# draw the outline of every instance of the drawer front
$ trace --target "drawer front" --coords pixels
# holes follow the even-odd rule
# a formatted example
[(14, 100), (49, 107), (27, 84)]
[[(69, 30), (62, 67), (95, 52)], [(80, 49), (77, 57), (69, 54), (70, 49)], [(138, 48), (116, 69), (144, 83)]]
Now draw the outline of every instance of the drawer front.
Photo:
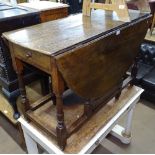
[(15, 56), (16, 57), (25, 62), (32, 65), (33, 66), (34, 66), (39, 69), (45, 71), (46, 73), (50, 73), (51, 69), (51, 61), (50, 56), (45, 55), (41, 53), (29, 50), (21, 47), (17, 45), (13, 45), (14, 50), (14, 54)]

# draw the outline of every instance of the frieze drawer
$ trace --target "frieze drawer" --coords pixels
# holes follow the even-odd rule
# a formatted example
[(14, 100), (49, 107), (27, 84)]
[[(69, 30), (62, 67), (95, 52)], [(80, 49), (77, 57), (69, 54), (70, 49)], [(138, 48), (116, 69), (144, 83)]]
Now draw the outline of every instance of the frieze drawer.
[(29, 64), (30, 64), (47, 72), (50, 73), (51, 64), (50, 57), (47, 56), (42, 54), (42, 53), (37, 52), (29, 50), (30, 49), (26, 49), (19, 46), (14, 46), (14, 52), (16, 53), (14, 53), (16, 57), (21, 58), (22, 58), (23, 61), (28, 63)]

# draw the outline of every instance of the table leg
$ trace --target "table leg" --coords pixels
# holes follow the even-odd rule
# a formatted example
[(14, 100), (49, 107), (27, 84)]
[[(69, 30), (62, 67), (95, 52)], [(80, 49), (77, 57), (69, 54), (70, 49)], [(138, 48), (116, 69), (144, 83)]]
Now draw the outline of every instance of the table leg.
[(21, 108), (23, 109), (21, 109), (25, 117), (26, 115), (26, 111), (29, 110), (30, 107), (28, 99), (26, 93), (26, 89), (24, 84), (23, 73), (23, 63), (18, 59), (14, 59), (15, 67), (16, 72), (18, 77), (19, 88), (21, 95), (21, 100), (22, 98), (21, 104), (22, 102)]
[(124, 137), (130, 138), (131, 136), (131, 135), (132, 121), (134, 108), (135, 106), (128, 112), (127, 117), (125, 128), (125, 129), (122, 133)]
[(67, 136), (66, 126), (65, 125), (64, 120), (63, 103), (63, 98), (62, 98), (64, 90), (65, 90), (64, 82), (61, 76), (61, 75), (57, 69), (56, 66), (55, 66), (52, 71), (52, 81), (53, 91), (56, 97), (56, 105), (57, 115), (56, 113), (57, 117), (57, 125), (56, 129), (57, 135), (58, 144), (63, 151), (65, 147), (66, 146)]
[(29, 135), (25, 130), (24, 127), (22, 127), (24, 136), (27, 149), (28, 154), (39, 154), (39, 153), (38, 149), (37, 144)]
[(136, 57), (134, 64), (132, 68), (131, 75), (133, 78), (136, 78), (138, 68), (137, 63), (137, 59)]
[(132, 76), (131, 86), (133, 86), (135, 82), (136, 77), (138, 72), (138, 63), (139, 57), (136, 57), (133, 65), (131, 71), (131, 78)]
[[(120, 83), (118, 91), (115, 96), (115, 99), (118, 100), (121, 95), (123, 83), (124, 82)], [(124, 80), (123, 79), (123, 81), (124, 81)]]
[(134, 108), (136, 106), (133, 106), (129, 112), (127, 114), (127, 118), (125, 126), (125, 128), (117, 124), (112, 130), (110, 134), (119, 139), (122, 143), (127, 144), (129, 144), (131, 141), (131, 131), (132, 123), (132, 119)]

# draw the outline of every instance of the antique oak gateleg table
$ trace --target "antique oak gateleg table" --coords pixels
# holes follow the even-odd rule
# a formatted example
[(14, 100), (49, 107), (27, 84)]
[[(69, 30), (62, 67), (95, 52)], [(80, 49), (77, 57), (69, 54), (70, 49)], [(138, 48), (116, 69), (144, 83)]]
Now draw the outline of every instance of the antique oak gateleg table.
[[(122, 82), (127, 71), (134, 61), (138, 52), (139, 47), (144, 38), (150, 23), (151, 18), (151, 14), (144, 14), (137, 11), (130, 11), (131, 22), (125, 23), (117, 21), (117, 17), (114, 13), (106, 11), (94, 10), (90, 18), (82, 15), (82, 14), (73, 15), (66, 18), (37, 25), (15, 31), (4, 33), (3, 36), (8, 40), (14, 67), (18, 75), (20, 89), (21, 93), (24, 115), (26, 117), (52, 136), (56, 137), (59, 145), (61, 149), (64, 149), (68, 138), (70, 136), (103, 105), (109, 100), (114, 97), (118, 97), (122, 89)], [(30, 64), (49, 74), (52, 80), (52, 86), (53, 92), (31, 105), (29, 103), (23, 81), (23, 62)], [(64, 103), (64, 92), (69, 89), (72, 90), (75, 94), (83, 99), (82, 109), (80, 105), (74, 106), (70, 103), (67, 109)], [(131, 75), (135, 76), (135, 68)], [(55, 108), (53, 111), (49, 112), (54, 106)], [(40, 112), (38, 111), (42, 109), (45, 111)], [(57, 116), (55, 120), (53, 119), (55, 115)]]

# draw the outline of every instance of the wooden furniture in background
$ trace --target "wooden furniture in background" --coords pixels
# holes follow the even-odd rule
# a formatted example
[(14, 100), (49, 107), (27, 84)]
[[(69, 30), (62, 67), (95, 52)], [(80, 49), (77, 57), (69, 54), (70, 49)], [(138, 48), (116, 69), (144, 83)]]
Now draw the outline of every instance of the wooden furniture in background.
[[(81, 14), (70, 16), (64, 19), (49, 22), (11, 32), (5, 33), (3, 35), (9, 43), (10, 50), (11, 50), (14, 67), (18, 76), (21, 93), (23, 110), (25, 118), (29, 119), (49, 134), (56, 138), (61, 149), (65, 148), (68, 138), (80, 128), (95, 113), (114, 96), (118, 99), (123, 87), (122, 84), (127, 71), (132, 64), (139, 50), (139, 47), (144, 38), (150, 23), (151, 15), (149, 14), (140, 14), (139, 12), (135, 11), (130, 12), (131, 22), (125, 23), (117, 20), (117, 16), (111, 12), (107, 11), (97, 10), (92, 12), (91, 17), (85, 16)], [(53, 92), (37, 101), (32, 105), (29, 104), (23, 79), (23, 62), (30, 64), (38, 68), (47, 73), (51, 76), (52, 86)], [(132, 75), (133, 79), (136, 75), (136, 65), (134, 65)], [(70, 96), (76, 96), (76, 100), (70, 100)], [(66, 85), (70, 89), (66, 90)]]
[[(16, 100), (20, 93), (18, 85), (18, 81), (17, 76), (14, 70), (12, 65), (12, 61), (10, 51), (7, 43), (2, 37), (2, 33), (32, 25), (39, 24), (40, 22), (39, 12), (33, 9), (28, 8), (24, 8), (24, 9), (18, 6), (13, 6), (1, 3), (0, 8), (0, 84), (2, 91), (3, 94), (5, 95), (12, 106), (14, 110), (14, 117), (18, 119), (19, 115), (16, 104)], [(36, 80), (41, 79), (45, 79), (45, 77), (40, 75), (38, 71), (32, 67), (28, 66), (24, 66), (24, 80), (25, 84), (28, 84)]]
[(37, 2), (33, 1), (35, 2), (25, 3), (20, 3), (19, 6), (22, 6), (35, 9), (41, 12), (40, 13), (41, 22), (45, 22), (58, 19), (60, 18), (64, 18), (64, 17), (68, 16), (68, 7), (70, 7), (66, 4), (59, 3), (47, 1), (39, 1)]
[(118, 17), (120, 21), (129, 22), (130, 20), (130, 18), (127, 6), (125, 0), (106, 0), (105, 3), (100, 3), (90, 2), (93, 0), (84, 0), (83, 5), (83, 15), (90, 16), (91, 14), (91, 9), (101, 9), (105, 10), (114, 11), (116, 12)]

